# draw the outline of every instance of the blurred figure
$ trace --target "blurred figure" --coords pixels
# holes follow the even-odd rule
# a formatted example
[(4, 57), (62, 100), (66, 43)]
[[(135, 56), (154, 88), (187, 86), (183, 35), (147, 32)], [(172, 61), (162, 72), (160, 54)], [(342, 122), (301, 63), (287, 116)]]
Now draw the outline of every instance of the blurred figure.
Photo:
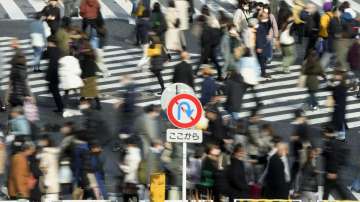
[(243, 199), (249, 198), (249, 190), (246, 173), (245, 169), (245, 165), (246, 153), (245, 148), (240, 144), (234, 146), (233, 154), (231, 160), (231, 164), (228, 166), (227, 171), (227, 179), (229, 183), (230, 187), (230, 191), (229, 189), (228, 192), (230, 196), (230, 201), (233, 201), (234, 199), (245, 198)]
[(150, 18), (150, 11), (145, 9), (141, 14), (137, 16), (136, 25), (136, 42), (135, 44), (136, 46), (148, 44), (149, 42), (149, 33), (151, 28), (150, 21), (149, 16)]
[[(280, 36), (280, 41), (282, 56), (283, 57), (282, 62), (282, 71), (285, 73), (290, 73), (290, 66), (291, 66), (295, 63), (296, 57), (296, 50), (295, 40), (293, 36), (295, 27), (294, 24), (294, 20), (292, 16), (288, 12), (288, 16), (284, 16), (285, 22), (282, 23), (282, 27), (280, 27), (281, 31)], [(297, 29), (301, 29), (303, 28), (299, 28)]]
[(48, 88), (52, 95), (55, 102), (57, 108), (54, 112), (63, 114), (64, 106), (60, 93), (59, 86), (60, 81), (59, 80), (59, 64), (60, 54), (61, 56), (60, 50), (56, 45), (56, 40), (54, 36), (50, 36), (48, 40), (48, 46), (47, 50), (49, 61), (48, 67), (46, 73), (46, 79), (48, 82)]
[(71, 25), (71, 18), (67, 17), (64, 17), (62, 20), (61, 26), (57, 32), (55, 36), (56, 36), (56, 44), (57, 46), (60, 50), (60, 57), (70, 56), (70, 44), (72, 40), (71, 41), (70, 33), (72, 28)]
[(264, 12), (260, 12), (258, 17), (259, 21), (259, 27), (257, 28), (256, 37), (256, 51), (259, 63), (260, 63), (261, 69), (261, 76), (268, 79), (271, 78), (269, 74), (266, 73), (267, 66), (266, 61), (266, 52), (265, 52), (267, 41), (267, 36), (271, 28), (271, 23), (269, 19), (269, 14)]
[(25, 57), (18, 48), (18, 47), (15, 43), (15, 50), (16, 52), (11, 61), (10, 60), (11, 67), (9, 79), (8, 101), (11, 107), (22, 106), (23, 106), (25, 100), (32, 100), (31, 96), (31, 92), (27, 79), (27, 72), (26, 59)]
[(94, 28), (95, 30), (96, 28), (96, 19), (98, 18), (100, 7), (100, 3), (97, 1), (99, 0), (83, 0), (80, 5), (80, 16), (83, 18), (82, 23), (82, 29), (85, 33), (87, 31), (87, 27), (90, 26), (90, 33), (92, 33)]
[(299, 185), (299, 189), (302, 201), (307, 202), (317, 201), (319, 197), (317, 193), (318, 193), (318, 186), (319, 184), (318, 179), (320, 172), (317, 170), (316, 165), (316, 149), (311, 148), (313, 147), (308, 147), (306, 151), (307, 153), (307, 158), (305, 163), (300, 170), (300, 176), (298, 177), (300, 180)]
[(288, 145), (285, 143), (279, 143), (277, 149), (278, 147), (277, 153), (270, 158), (266, 178), (265, 197), (269, 199), (288, 199), (289, 195), (290, 185), (291, 176), (290, 175), (290, 169), (287, 156), (288, 154)]
[(332, 53), (333, 51), (332, 43), (332, 39), (329, 35), (329, 28), (331, 19), (333, 16), (332, 10), (333, 6), (331, 2), (326, 2), (323, 4), (323, 8), (324, 14), (323, 13), (320, 19), (320, 24), (319, 37), (321, 37), (324, 41), (324, 52), (328, 52)]
[(265, 3), (263, 12), (267, 13), (269, 16), (269, 20), (271, 24), (271, 27), (267, 36), (268, 42), (267, 40), (266, 53), (267, 63), (270, 63), (273, 57), (273, 43), (278, 44), (279, 38), (279, 30), (278, 28), (276, 19), (271, 10), (269, 4), (266, 4)]
[(47, 23), (51, 30), (51, 34), (54, 35), (55, 35), (60, 25), (61, 15), (60, 16), (61, 12), (60, 9), (58, 5), (59, 4), (58, 0), (49, 0), (49, 5), (46, 6), (41, 12), (45, 19)]
[(139, 198), (137, 193), (138, 189), (137, 186), (139, 182), (138, 179), (138, 170), (141, 160), (141, 150), (137, 145), (136, 138), (135, 140), (132, 136), (126, 140), (126, 154), (122, 163), (119, 165), (121, 170), (125, 173), (123, 191), (122, 190), (124, 197), (124, 201), (133, 201), (133, 198), (137, 202)]
[(221, 41), (221, 45), (220, 46), (222, 55), (224, 58), (224, 67), (226, 72), (233, 70), (235, 61), (234, 52), (235, 48), (239, 47), (240, 45), (240, 36), (236, 30), (236, 28), (234, 24), (230, 24), (225, 27), (225, 30)]
[(95, 198), (99, 200), (100, 199), (106, 199), (108, 198), (106, 189), (105, 184), (105, 178), (104, 167), (103, 169), (104, 164), (102, 156), (102, 149), (100, 145), (95, 141), (95, 142), (90, 143), (90, 147), (91, 165), (94, 172), (95, 178), (96, 188), (94, 189), (95, 194)]
[(296, 30), (297, 36), (297, 42), (298, 44), (302, 44), (303, 39), (304, 35), (304, 22), (302, 18), (301, 20), (301, 14), (305, 6), (303, 0), (293, 0), (294, 6), (293, 5), (292, 11), (294, 22), (294, 29)]
[(45, 27), (42, 20), (42, 14), (40, 13), (36, 13), (34, 19), (35, 17), (35, 21), (33, 21), (30, 25), (30, 36), (34, 54), (33, 67), (34, 72), (41, 72), (40, 67), (40, 63), (43, 52), (46, 46), (47, 37), (49, 37), (45, 31)]
[(32, 143), (26, 142), (21, 147), (21, 151), (11, 157), (10, 162), (10, 166), (8, 178), (8, 193), (11, 200), (30, 199), (30, 192), (34, 187), (36, 183), (32, 175), (27, 158), (35, 152), (35, 147)]
[(180, 21), (178, 12), (177, 11), (175, 6), (175, 2), (172, 0), (168, 2), (168, 7), (165, 13), (165, 17), (167, 24), (167, 30), (165, 34), (165, 45), (168, 50), (177, 51), (181, 51), (183, 50), (183, 46), (181, 38), (181, 33), (179, 29), (181, 25), (181, 21)]
[(183, 83), (193, 88), (195, 87), (194, 84), (194, 80), (193, 75), (192, 66), (189, 62), (190, 56), (189, 58), (189, 53), (185, 52), (181, 52), (181, 57), (182, 61), (176, 65), (175, 66), (174, 68), (173, 83)]
[(316, 51), (312, 50), (309, 54), (302, 68), (302, 74), (306, 76), (306, 80), (305, 85), (308, 89), (309, 97), (307, 100), (307, 104), (311, 111), (312, 110), (317, 110), (318, 108), (318, 102), (316, 96), (316, 94), (319, 88), (319, 81), (318, 77), (320, 76), (326, 79), (323, 69), (320, 64), (320, 60), (317, 55)]
[(64, 16), (69, 17), (78, 17), (79, 14), (77, 13), (79, 12), (78, 9), (78, 0), (63, 0), (64, 8)]
[(238, 3), (238, 7), (234, 14), (233, 23), (235, 26), (238, 33), (240, 33), (245, 29), (248, 27), (248, 20), (250, 17), (250, 6), (248, 1), (244, 0), (239, 0)]
[(156, 33), (157, 36), (159, 36), (162, 43), (165, 44), (165, 34), (167, 30), (167, 23), (163, 13), (162, 13), (160, 4), (157, 2), (155, 3), (154, 3), (152, 12), (150, 16), (150, 20), (151, 30)]
[(201, 95), (200, 100), (203, 106), (204, 106), (209, 103), (216, 94), (218, 87), (214, 78), (212, 77), (215, 73), (213, 69), (208, 65), (205, 65), (201, 67), (201, 75), (202, 75), (204, 79), (201, 85)]
[(20, 107), (15, 107), (13, 108), (12, 108), (10, 113), (11, 121), (10, 119), (9, 124), (10, 134), (12, 135), (20, 137), (21, 136), (26, 136), (30, 137), (31, 133), (30, 123), (29, 122), (24, 115), (24, 112), (22, 108)]
[(42, 148), (37, 157), (40, 159), (39, 167), (43, 175), (40, 181), (40, 188), (42, 192), (42, 201), (46, 202), (54, 200), (59, 200), (60, 187), (59, 182), (59, 154), (60, 150), (54, 146), (52, 141), (48, 135), (45, 135), (38, 140), (38, 145)]
[(316, 5), (312, 3), (308, 3), (305, 7), (303, 12), (302, 17), (305, 23), (304, 29), (305, 37), (308, 37), (308, 40), (306, 48), (305, 58), (308, 56), (311, 50), (315, 50), (315, 46), (318, 38), (318, 35), (320, 27), (320, 14), (318, 10)]
[(356, 40), (353, 43), (353, 44), (350, 49), (347, 56), (347, 60), (350, 66), (351, 71), (354, 73), (357, 78), (357, 83), (355, 89), (354, 87), (355, 92), (357, 89), (357, 97), (360, 98), (360, 35), (358, 35)]
[(96, 74), (98, 70), (98, 67), (96, 63), (96, 54), (94, 50), (88, 42), (84, 42), (83, 47), (83, 48), (80, 54), (80, 58), (81, 78), (83, 79), (84, 85), (81, 89), (80, 93), (81, 97), (81, 99), (94, 99), (96, 104), (95, 107), (97, 110), (101, 110), (101, 104), (100, 99), (98, 95), (97, 82), (97, 76)]

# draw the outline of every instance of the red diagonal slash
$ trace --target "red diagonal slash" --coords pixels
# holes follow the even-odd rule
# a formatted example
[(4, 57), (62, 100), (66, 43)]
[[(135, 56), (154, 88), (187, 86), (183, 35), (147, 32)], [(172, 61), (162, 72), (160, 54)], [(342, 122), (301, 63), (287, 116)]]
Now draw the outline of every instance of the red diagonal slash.
[[(181, 106), (181, 110), (186, 114), (186, 110), (182, 107)], [(190, 118), (193, 122), (194, 118), (190, 116), (189, 118)], [(179, 105), (178, 101), (176, 101), (175, 104), (178, 105)]]

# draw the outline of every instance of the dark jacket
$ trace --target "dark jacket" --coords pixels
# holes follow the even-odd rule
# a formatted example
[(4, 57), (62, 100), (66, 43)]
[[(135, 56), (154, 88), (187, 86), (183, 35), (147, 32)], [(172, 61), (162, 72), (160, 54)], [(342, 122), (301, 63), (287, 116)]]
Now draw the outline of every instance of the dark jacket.
[(167, 60), (168, 59), (169, 59), (165, 52), (163, 47), (162, 46), (161, 55), (159, 56), (151, 57), (150, 62), (151, 65), (150, 70), (151, 72), (155, 73), (159, 72), (163, 70), (163, 65)]
[(286, 182), (284, 169), (284, 165), (279, 155), (275, 154), (275, 155), (271, 157), (269, 163), (268, 167), (268, 171), (265, 179), (266, 181), (266, 186), (265, 197), (269, 199), (288, 199), (289, 191), (289, 184), (290, 183)]
[(201, 175), (200, 186), (205, 189), (213, 189), (215, 185), (215, 181), (216, 173), (218, 172), (217, 163), (217, 162), (213, 160), (208, 157), (207, 157), (203, 160), (201, 170)]
[(315, 13), (311, 15), (307, 15), (304, 20), (305, 22), (305, 35), (312, 38), (317, 37), (319, 32), (320, 26), (320, 16), (319, 12), (315, 12)]
[(306, 86), (310, 91), (314, 91), (318, 90), (319, 86), (319, 81), (318, 76), (320, 76), (324, 75), (324, 73), (319, 61), (317, 61), (314, 63), (306, 62), (304, 66), (303, 67), (302, 73), (307, 76), (306, 79)]
[(240, 112), (242, 104), (242, 100), (244, 95), (246, 91), (247, 86), (243, 81), (241, 75), (237, 74), (232, 76), (226, 81), (225, 88), (225, 93), (227, 96), (225, 107), (230, 112)]
[(335, 103), (334, 110), (332, 116), (332, 123), (336, 131), (341, 131), (344, 126), (346, 123), (345, 115), (346, 111), (346, 104), (347, 90), (347, 86), (344, 84), (340, 84), (335, 86), (334, 86), (332, 90), (332, 95), (334, 99)]
[(85, 79), (87, 78), (96, 76), (96, 72), (98, 71), (98, 67), (95, 61), (95, 56), (91, 54), (85, 53), (83, 53), (80, 58), (80, 67), (82, 71), (81, 78)]
[(215, 78), (209, 77), (205, 77), (202, 83), (201, 88), (201, 95), (200, 100), (203, 106), (204, 106), (209, 102), (211, 101), (212, 97), (214, 97), (218, 88), (216, 83), (214, 79)]
[(162, 36), (167, 30), (167, 24), (164, 15), (160, 12), (156, 12), (151, 14), (150, 21), (152, 31), (154, 31), (158, 36)]
[(56, 18), (53, 20), (48, 20), (46, 21), (51, 29), (54, 35), (58, 29), (60, 25), (60, 20), (61, 18), (60, 13), (61, 15), (60, 8), (58, 7), (54, 7), (50, 5), (47, 5), (42, 11), (43, 16), (47, 17), (49, 16), (53, 16)]
[(173, 79), (173, 83), (182, 83), (186, 84), (191, 87), (194, 88), (194, 80), (193, 75), (192, 68), (191, 64), (190, 64), (185, 61), (181, 61), (183, 62), (178, 63), (175, 67)]
[(316, 167), (311, 163), (313, 162), (306, 162), (302, 169), (301, 168), (300, 190), (301, 192), (305, 191), (312, 192), (317, 192), (318, 190), (318, 175), (316, 171)]
[(60, 58), (60, 49), (57, 47), (48, 47), (47, 50), (47, 54), (49, 61), (48, 68), (46, 72), (46, 80), (51, 83), (55, 84), (59, 84), (59, 76), (58, 74), (59, 64), (58, 62)]
[(268, 41), (267, 40), (267, 36), (269, 32), (270, 28), (271, 30), (271, 24), (269, 19), (269, 22), (261, 22), (259, 23), (259, 27), (257, 28), (256, 37), (256, 49), (265, 49), (266, 45)]
[(360, 71), (360, 44), (356, 41), (351, 47), (349, 51), (347, 56), (347, 60), (349, 63), (352, 70)]
[(88, 136), (89, 140), (85, 140), (89, 142), (95, 141), (101, 144), (102, 144), (109, 140), (110, 137), (109, 134), (108, 126), (106, 122), (103, 117), (102, 117), (98, 111), (91, 109), (87, 109), (82, 111), (82, 112), (84, 116), (83, 126), (87, 131)]
[(30, 90), (27, 81), (27, 68), (25, 64), (21, 62), (18, 61), (19, 58), (23, 57), (19, 51), (17, 51), (11, 62), (12, 67), (10, 73), (10, 87), (11, 89), (9, 95), (9, 100), (10, 104), (15, 105), (22, 105), (23, 102), (25, 97), (30, 96)]
[(338, 143), (336, 139), (334, 138), (330, 138), (325, 141), (323, 152), (322, 154), (324, 159), (324, 169), (326, 173), (333, 173), (337, 174), (339, 169), (339, 156), (337, 148), (338, 147)]
[(235, 158), (231, 158), (231, 165), (228, 166), (227, 171), (227, 179), (229, 183), (229, 187), (228, 194), (233, 198), (248, 198), (249, 194), (249, 189), (246, 178), (245, 170), (245, 166), (244, 162)]

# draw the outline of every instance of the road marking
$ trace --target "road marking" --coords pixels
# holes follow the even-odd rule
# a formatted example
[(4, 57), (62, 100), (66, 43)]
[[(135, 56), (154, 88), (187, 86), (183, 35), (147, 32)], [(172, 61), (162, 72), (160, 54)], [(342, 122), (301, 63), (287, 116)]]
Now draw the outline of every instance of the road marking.
[(24, 20), (28, 18), (25, 15), (13, 0), (0, 0), (0, 3), (2, 6), (6, 11), (9, 16), (10, 19), (20, 20)]
[(46, 7), (47, 4), (43, 1), (45, 0), (28, 0), (28, 2), (32, 5), (36, 12), (42, 11), (44, 7)]
[(102, 1), (103, 0), (100, 0), (101, 12), (104, 18), (116, 18), (116, 16), (109, 7), (105, 5)]

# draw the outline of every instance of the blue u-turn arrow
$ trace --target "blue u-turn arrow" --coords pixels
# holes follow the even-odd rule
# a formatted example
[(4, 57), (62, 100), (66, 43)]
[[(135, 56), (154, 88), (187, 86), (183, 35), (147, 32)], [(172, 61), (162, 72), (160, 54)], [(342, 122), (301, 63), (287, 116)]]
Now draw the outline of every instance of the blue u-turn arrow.
[(178, 106), (178, 112), (177, 116), (179, 121), (181, 119), (182, 107), (184, 105), (186, 106), (186, 110), (184, 110), (184, 111), (189, 118), (191, 118), (192, 112), (193, 114), (194, 109), (191, 109), (191, 107), (189, 103), (185, 101), (181, 102)]

